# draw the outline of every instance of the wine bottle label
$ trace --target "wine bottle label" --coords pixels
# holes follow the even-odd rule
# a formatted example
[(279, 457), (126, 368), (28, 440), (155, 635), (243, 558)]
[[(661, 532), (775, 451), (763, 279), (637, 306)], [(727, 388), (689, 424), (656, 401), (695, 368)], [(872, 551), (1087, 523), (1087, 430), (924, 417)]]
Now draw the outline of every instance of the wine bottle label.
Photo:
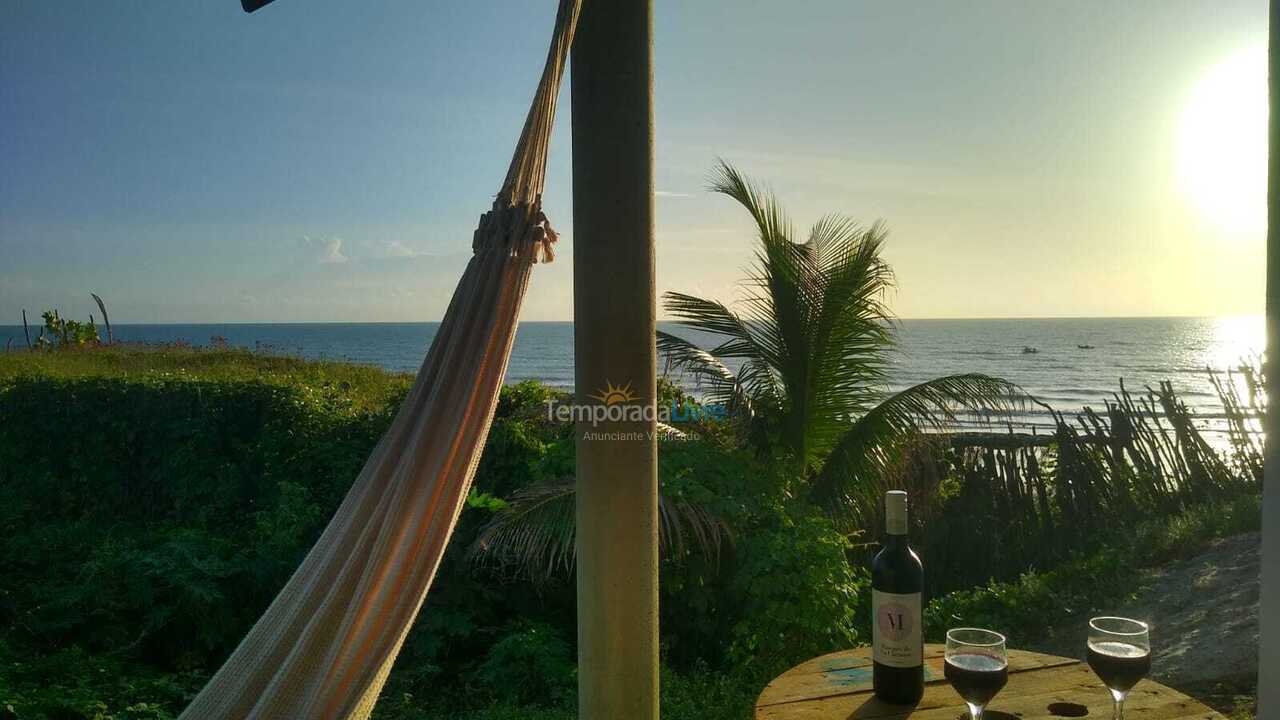
[(872, 605), (874, 621), (873, 626), (873, 658), (875, 662), (892, 667), (916, 667), (922, 665), (921, 593), (897, 594), (873, 590)]

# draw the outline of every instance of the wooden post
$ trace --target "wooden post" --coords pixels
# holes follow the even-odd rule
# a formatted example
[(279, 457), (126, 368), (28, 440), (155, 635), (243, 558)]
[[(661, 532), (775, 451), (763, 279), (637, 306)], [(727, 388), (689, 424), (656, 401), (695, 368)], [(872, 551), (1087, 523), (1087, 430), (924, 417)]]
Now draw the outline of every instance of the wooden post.
[(1280, 717), (1280, 440), (1280, 408), (1275, 407), (1280, 398), (1280, 227), (1280, 152), (1280, 108), (1276, 102), (1280, 90), (1280, 0), (1271, 0), (1269, 36), (1269, 103), (1268, 208), (1266, 302), (1267, 361), (1264, 366), (1264, 380), (1270, 405), (1265, 422), (1265, 455), (1261, 557), (1262, 561), (1261, 578), (1258, 702), (1258, 717)]
[[(655, 720), (658, 716), (658, 630), (657, 464), (654, 410), (656, 387), (653, 215), (652, 0), (584, 0), (571, 57), (574, 226), (575, 380), (577, 404), (610, 409), (622, 418), (595, 422), (579, 420), (576, 425), (579, 720)], [(644, 420), (629, 416), (648, 407)]]

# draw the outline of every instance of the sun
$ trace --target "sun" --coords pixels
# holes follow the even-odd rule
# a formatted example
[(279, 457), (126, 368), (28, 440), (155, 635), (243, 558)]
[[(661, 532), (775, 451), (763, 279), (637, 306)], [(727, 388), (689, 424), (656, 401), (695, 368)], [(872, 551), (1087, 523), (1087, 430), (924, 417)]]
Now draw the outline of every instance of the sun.
[(1267, 56), (1264, 48), (1251, 48), (1235, 52), (1211, 68), (1193, 86), (1182, 112), (1178, 136), (1178, 172), (1181, 189), (1204, 218), (1219, 229), (1230, 233), (1255, 234), (1264, 231), (1266, 226), (1267, 98)]

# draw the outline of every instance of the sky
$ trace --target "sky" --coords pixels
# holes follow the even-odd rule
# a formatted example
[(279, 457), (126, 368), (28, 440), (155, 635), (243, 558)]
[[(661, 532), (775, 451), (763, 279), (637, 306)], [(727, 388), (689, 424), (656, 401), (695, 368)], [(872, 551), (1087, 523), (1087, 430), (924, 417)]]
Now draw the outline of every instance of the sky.
[[(1264, 289), (1266, 0), (866, 2), (823, 0), (789, 3), (730, 0), (655, 0), (656, 249), (658, 287), (735, 302), (756, 241), (744, 211), (706, 189), (707, 176), (719, 156), (774, 190), (800, 231), (832, 211), (889, 226), (886, 257), (897, 273), (891, 307), (905, 318), (1196, 315), (1261, 313)], [(249, 16), (235, 0), (90, 2), (17, 0), (0, 6), (0, 325), (51, 306), (77, 317), (95, 311), (89, 291), (103, 295), (114, 322), (414, 321), (439, 319), (470, 253), (471, 230), (499, 187), (544, 59), (555, 1), (280, 0)], [(572, 318), (569, 96), (563, 92), (544, 206), (563, 235), (557, 263), (537, 267), (522, 317), (530, 321)]]

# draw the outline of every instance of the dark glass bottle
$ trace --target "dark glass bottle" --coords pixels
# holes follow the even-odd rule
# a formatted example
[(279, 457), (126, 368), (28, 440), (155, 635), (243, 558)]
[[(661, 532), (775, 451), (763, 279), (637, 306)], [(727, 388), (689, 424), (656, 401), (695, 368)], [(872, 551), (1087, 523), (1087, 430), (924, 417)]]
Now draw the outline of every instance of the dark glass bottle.
[(923, 636), (921, 602), (923, 567), (919, 557), (909, 548), (907, 537), (907, 497), (904, 491), (890, 491), (885, 496), (886, 534), (883, 548), (874, 558), (872, 566), (873, 612), (873, 684), (875, 695), (885, 702), (908, 705), (917, 704), (923, 693)]

